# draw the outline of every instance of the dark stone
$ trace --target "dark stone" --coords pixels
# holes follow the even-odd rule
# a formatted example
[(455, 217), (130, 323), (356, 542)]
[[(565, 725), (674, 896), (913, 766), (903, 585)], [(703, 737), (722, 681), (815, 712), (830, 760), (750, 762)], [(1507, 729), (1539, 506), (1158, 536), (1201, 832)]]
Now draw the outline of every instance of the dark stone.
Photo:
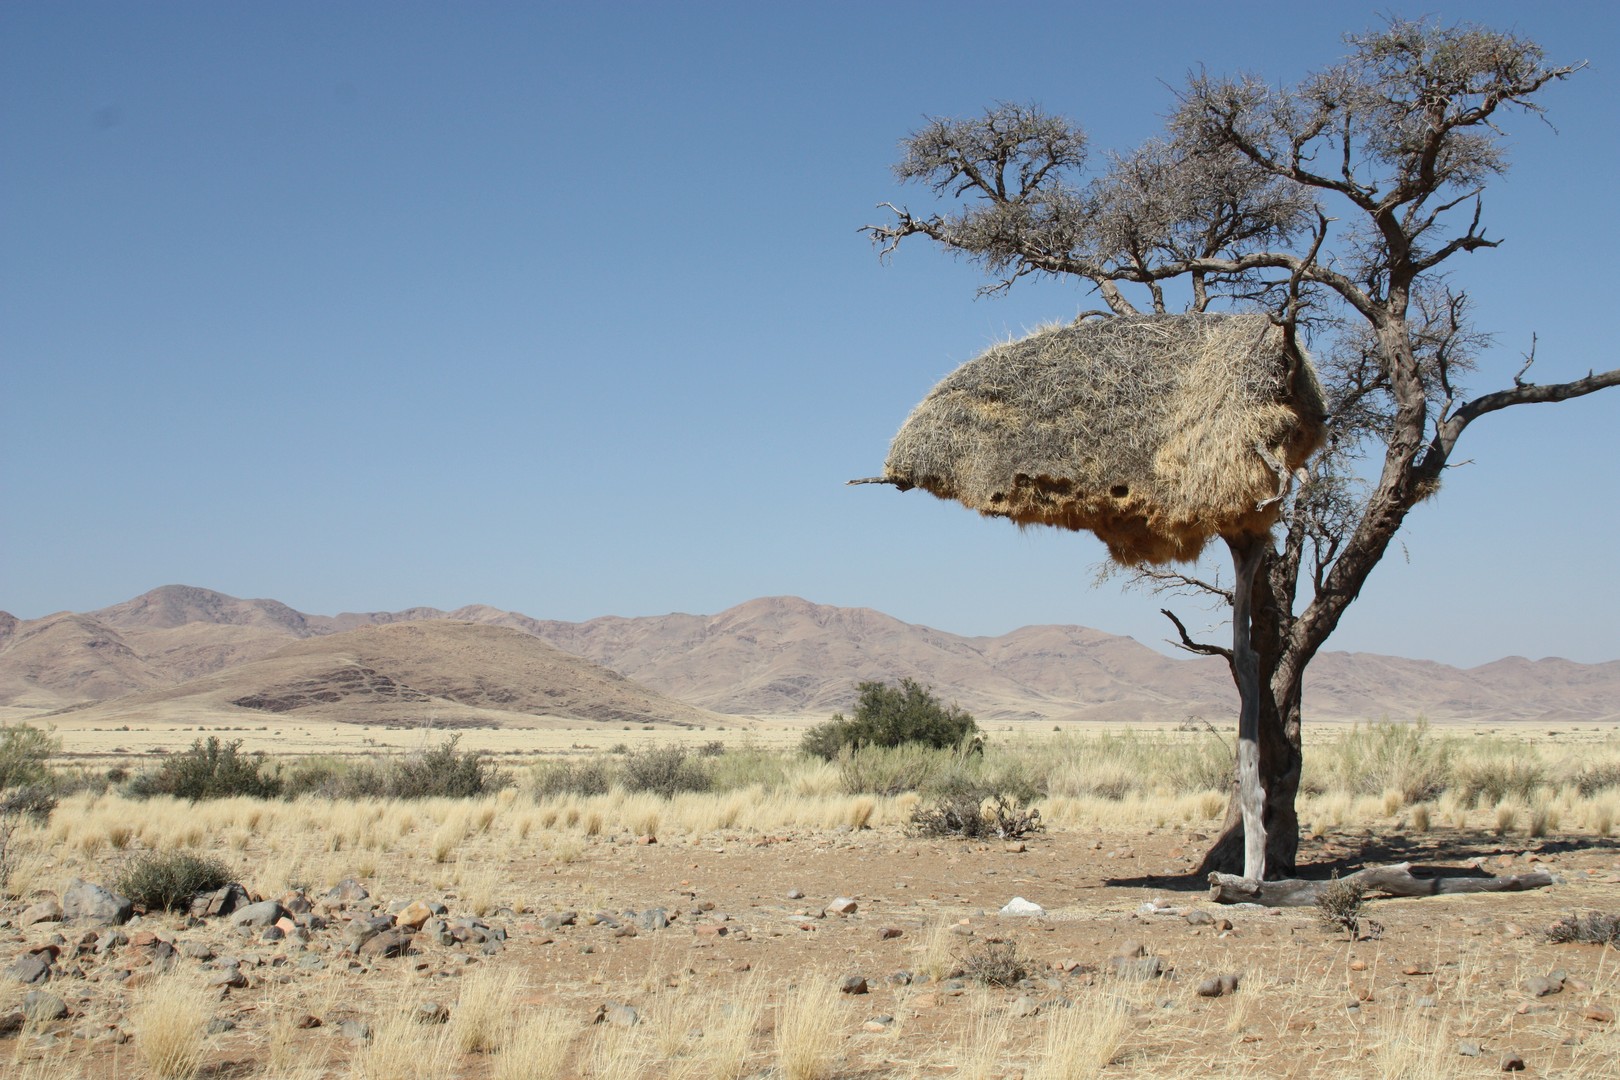
[(6, 970), (7, 978), (28, 985), (46, 982), (54, 973), (52, 965), (53, 954), (43, 951), (24, 953)]
[(27, 993), (23, 1000), (23, 1013), (27, 1019), (36, 1023), (49, 1022), (66, 1018), (70, 1015), (70, 1010), (61, 997), (44, 991), (34, 990)]
[(865, 994), (869, 992), (867, 981), (864, 977), (857, 975), (845, 976), (840, 982), (839, 989), (841, 993), (853, 995)]

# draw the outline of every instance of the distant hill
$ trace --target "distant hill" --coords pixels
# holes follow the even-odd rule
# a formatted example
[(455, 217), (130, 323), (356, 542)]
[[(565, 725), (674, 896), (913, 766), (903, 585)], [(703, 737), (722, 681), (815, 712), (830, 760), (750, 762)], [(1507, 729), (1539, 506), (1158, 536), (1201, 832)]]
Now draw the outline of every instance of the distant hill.
[[(186, 586), (166, 586), (116, 606), (22, 622), (0, 613), (0, 703), (52, 707), (94, 702), (125, 694), (149, 694), (234, 672), (230, 694), (274, 696), (314, 676), (301, 672), (271, 679), (261, 661), (311, 657), (341, 640), (360, 664), (456, 708), (473, 705), (480, 684), (537, 708), (543, 670), (506, 646), (519, 639), (543, 641), (637, 683), (651, 694), (726, 715), (825, 715), (852, 703), (857, 680), (914, 677), (984, 719), (1148, 719), (1225, 718), (1237, 708), (1224, 662), (1164, 656), (1137, 641), (1076, 626), (1030, 626), (997, 637), (967, 637), (908, 623), (869, 609), (824, 606), (793, 597), (755, 599), (713, 616), (604, 617), (579, 623), (543, 620), (478, 604), (447, 612), (430, 608), (330, 616), (298, 612), (274, 600), (245, 600)], [(1620, 720), (1620, 661), (1579, 665), (1562, 659), (1509, 658), (1469, 670), (1373, 654), (1324, 653), (1312, 664), (1306, 683), (1306, 715), (1317, 718), (1401, 718), (1422, 714), (1436, 720)], [(358, 632), (469, 623), (517, 636), (351, 636)], [(411, 661), (401, 667), (364, 662), (349, 642), (409, 642)], [(214, 695), (213, 683), (192, 704), (223, 699)], [(344, 708), (358, 707), (359, 692), (344, 694)], [(585, 698), (570, 699), (577, 714), (587, 708)]]
[(446, 620), (369, 627), (299, 640), (262, 658), (246, 661), (166, 688), (129, 693), (73, 710), (83, 718), (99, 714), (127, 719), (179, 713), (231, 717), (290, 715), (305, 719), (390, 725), (529, 724), (581, 720), (608, 723), (658, 723), (697, 727), (721, 721), (722, 717), (660, 695), (596, 664), (557, 649), (531, 635), (501, 627)]

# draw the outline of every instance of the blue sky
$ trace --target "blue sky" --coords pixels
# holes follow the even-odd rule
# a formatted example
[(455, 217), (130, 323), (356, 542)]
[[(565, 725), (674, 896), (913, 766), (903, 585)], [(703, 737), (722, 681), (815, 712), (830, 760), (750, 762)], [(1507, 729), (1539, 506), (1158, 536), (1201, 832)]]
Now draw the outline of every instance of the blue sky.
[[(1373, 26), (1388, 5), (1164, 4), (772, 4), (10, 3), (0, 8), (0, 607), (22, 617), (107, 606), (163, 583), (190, 583), (324, 613), (480, 602), (551, 618), (717, 611), (761, 594), (870, 607), (957, 633), (996, 634), (1030, 623), (1078, 622), (1162, 646), (1167, 628), (1155, 597), (1092, 583), (1103, 549), (1087, 536), (1015, 529), (919, 494), (842, 484), (879, 471), (890, 436), (935, 380), (991, 343), (1095, 304), (1074, 284), (1023, 284), (1005, 299), (975, 299), (976, 270), (919, 244), (882, 267), (857, 227), (880, 220), (879, 201), (927, 202), (891, 178), (897, 142), (930, 115), (967, 115), (998, 99), (1037, 102), (1086, 126), (1096, 151), (1129, 148), (1156, 131), (1188, 69), (1251, 70), (1287, 82), (1342, 55), (1341, 33)], [(1421, 508), (1329, 646), (1477, 664), (1508, 654), (1602, 660), (1620, 657), (1618, 390), (1579, 401), (1489, 417), (1470, 430), (1443, 493)], [(1509, 120), (1515, 170), (1488, 193), (1485, 222), (1503, 247), (1457, 261), (1497, 347), (1471, 385), (1505, 385), (1535, 332), (1543, 382), (1613, 366), (1620, 20), (1605, 3), (1439, 5), (1438, 15), (1513, 28), (1592, 68), (1544, 95), (1551, 122)], [(1189, 601), (1176, 604), (1194, 627), (1217, 618)]]

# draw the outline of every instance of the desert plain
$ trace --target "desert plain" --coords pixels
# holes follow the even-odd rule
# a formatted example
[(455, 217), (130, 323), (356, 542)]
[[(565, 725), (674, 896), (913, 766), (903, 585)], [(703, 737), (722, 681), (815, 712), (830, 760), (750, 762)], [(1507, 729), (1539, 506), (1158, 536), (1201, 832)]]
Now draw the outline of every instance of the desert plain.
[[(1365, 899), (1353, 928), (1316, 909), (1215, 903), (1197, 866), (1226, 813), (1227, 718), (1174, 703), (1133, 723), (1120, 708), (1040, 713), (1035, 693), (980, 713), (984, 753), (811, 759), (795, 747), (830, 710), (721, 712), (714, 698), (548, 713), (489, 676), (453, 678), (402, 653), (328, 664), (338, 628), (296, 639), (291, 654), (250, 642), (252, 658), (168, 679), (114, 626), (128, 652), (115, 694), (67, 701), (26, 668), (0, 720), (51, 732), (62, 793), (48, 816), (13, 816), (0, 931), (0, 1059), (7, 1077), (468, 1077), (1037, 1078), (1090, 1076), (1413, 1077), (1620, 1075), (1620, 952), (1611, 944), (1554, 941), (1548, 930), (1574, 914), (1620, 912), (1620, 731), (1612, 714), (1561, 706), (1555, 716), (1327, 715), (1307, 725), (1300, 874), (1313, 879), (1403, 861), (1430, 875), (1551, 874), (1551, 884), (1514, 893)], [(128, 781), (212, 737), (287, 774), (306, 765), (334, 774), (426, 754), (453, 736), (494, 781), (475, 797), (135, 798)], [(239, 887), (119, 922), (84, 915), (80, 881), (112, 887), (139, 858), (185, 852), (222, 863)], [(1043, 826), (1014, 836), (941, 834), (918, 826), (952, 769), (1006, 791)], [(697, 789), (662, 793), (631, 782), (631, 763), (679, 758), (703, 774)], [(317, 697), (363, 684), (387, 709)], [(1589, 701), (1606, 699), (1607, 664), (1582, 672)], [(89, 640), (107, 641), (108, 624), (78, 622)], [(261, 682), (221, 681), (255, 662)]]

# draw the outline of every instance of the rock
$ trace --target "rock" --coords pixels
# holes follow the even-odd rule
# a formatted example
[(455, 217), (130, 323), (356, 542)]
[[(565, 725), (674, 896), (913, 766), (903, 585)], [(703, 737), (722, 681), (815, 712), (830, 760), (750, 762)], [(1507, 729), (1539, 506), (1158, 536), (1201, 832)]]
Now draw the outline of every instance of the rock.
[(63, 918), (63, 910), (59, 901), (53, 897), (49, 897), (30, 906), (21, 913), (18, 918), (18, 925), (25, 927), (47, 922), (60, 922)]
[(233, 967), (215, 972), (207, 980), (207, 985), (211, 987), (242, 988), (248, 986), (247, 976), (238, 968)]
[(1016, 1018), (1025, 1018), (1037, 1015), (1042, 1009), (1034, 997), (1024, 994), (1014, 1000), (1010, 1007), (1010, 1014)]
[(1615, 1019), (1615, 1013), (1613, 1009), (1595, 1003), (1586, 1005), (1580, 1012), (1583, 1019), (1599, 1023), (1612, 1023)]
[(578, 917), (576, 911), (565, 911), (545, 915), (540, 920), (540, 929), (548, 931), (553, 931), (563, 927), (575, 925)]
[(612, 1026), (624, 1028), (632, 1027), (639, 1023), (639, 1013), (632, 1007), (618, 1003), (608, 1002), (598, 1007), (593, 1023), (606, 1023)]
[(417, 1007), (413, 1012), (412, 1017), (419, 1024), (442, 1024), (447, 1023), (450, 1017), (450, 1009), (440, 1002), (425, 1002)]
[(322, 1026), (323, 1022), (320, 1018), (312, 1014), (304, 1013), (295, 1017), (292, 1021), (292, 1027), (301, 1030), (308, 1030), (318, 1028)]
[(1197, 996), (1209, 998), (1216, 998), (1222, 996), (1223, 990), (1219, 978), (1208, 978), (1199, 983), (1196, 989)]
[(805, 895), (803, 891), (797, 888), (792, 888), (787, 892), (786, 897), (793, 900), (802, 899)]
[(652, 908), (642, 912), (637, 918), (636, 925), (645, 930), (653, 931), (665, 929), (669, 924), (667, 913), (664, 908)]
[(234, 1030), (237, 1026), (234, 1020), (226, 1018), (216, 1018), (210, 1020), (206, 1026), (206, 1034), (211, 1035), (223, 1034)]
[(323, 899), (330, 904), (344, 906), (356, 903), (368, 899), (370, 895), (366, 888), (357, 880), (351, 877), (341, 881), (325, 894)]
[(1163, 965), (1160, 958), (1151, 956), (1130, 957), (1116, 956), (1110, 960), (1117, 976), (1123, 979), (1135, 981), (1144, 981), (1159, 977), (1163, 972)]
[(889, 940), (899, 938), (904, 935), (902, 929), (894, 927), (882, 927), (878, 932), (879, 940)]
[(294, 915), (307, 914), (313, 912), (313, 905), (305, 894), (300, 891), (291, 891), (279, 899), (285, 910)]
[(50, 979), (54, 972), (52, 965), (54, 954), (44, 950), (24, 954), (17, 958), (6, 972), (8, 979), (28, 985), (45, 982)]
[(254, 929), (261, 929), (269, 927), (286, 914), (278, 901), (268, 900), (236, 909), (229, 917), (232, 927), (248, 927)]
[(1562, 980), (1555, 980), (1542, 976), (1535, 976), (1526, 981), (1524, 988), (1529, 995), (1537, 998), (1559, 993), (1563, 990)]
[(62, 902), (64, 919), (96, 925), (121, 925), (133, 918), (133, 905), (131, 901), (99, 885), (75, 878), (63, 895)]
[(70, 1010), (61, 997), (44, 991), (34, 990), (25, 994), (22, 1006), (23, 1012), (27, 1020), (37, 1023), (49, 1022), (66, 1018), (70, 1015)]
[(423, 901), (417, 900), (405, 906), (396, 916), (396, 924), (400, 927), (415, 931), (420, 930), (433, 915), (432, 911)]
[(1111, 954), (1115, 958), (1135, 958), (1144, 956), (1146, 952), (1145, 946), (1137, 940), (1127, 939)]
[(1506, 1072), (1525, 1071), (1526, 1063), (1522, 1055), (1515, 1052), (1508, 1052), (1501, 1058), (1500, 1070)]
[(1458, 1041), (1457, 1048), (1457, 1053), (1462, 1056), (1475, 1057), (1482, 1056), (1483, 1048), (1479, 1042), (1471, 1040), (1464, 1039)]
[(98, 955), (104, 955), (130, 943), (130, 937), (121, 930), (113, 927), (96, 936), (95, 950)]
[(214, 891), (201, 894), (193, 899), (190, 906), (191, 914), (196, 918), (222, 917), (250, 904), (251, 898), (245, 889), (238, 883), (232, 882)]
[(864, 977), (857, 975), (849, 975), (840, 980), (839, 989), (842, 994), (861, 995), (869, 992), (867, 981)]
[(375, 958), (396, 958), (406, 954), (414, 936), (408, 931), (396, 928), (376, 933), (368, 938), (355, 950), (358, 955)]
[(345, 1020), (339, 1024), (339, 1032), (346, 1038), (354, 1042), (360, 1042), (369, 1041), (372, 1037), (372, 1030), (369, 1023), (356, 1020)]
[(1350, 970), (1359, 972), (1366, 970), (1368, 965), (1365, 961), (1358, 958), (1351, 961), (1348, 966)]
[(1045, 915), (1045, 910), (1041, 906), (1016, 895), (1005, 905), (1000, 909), (999, 914), (1006, 916), (1027, 916), (1032, 917)]
[(1216, 922), (1214, 916), (1206, 910), (1194, 908), (1188, 911), (1184, 918), (1187, 923), (1195, 926), (1212, 925)]
[(837, 897), (823, 909), (827, 914), (848, 915), (855, 913), (858, 907), (857, 901), (848, 897)]

